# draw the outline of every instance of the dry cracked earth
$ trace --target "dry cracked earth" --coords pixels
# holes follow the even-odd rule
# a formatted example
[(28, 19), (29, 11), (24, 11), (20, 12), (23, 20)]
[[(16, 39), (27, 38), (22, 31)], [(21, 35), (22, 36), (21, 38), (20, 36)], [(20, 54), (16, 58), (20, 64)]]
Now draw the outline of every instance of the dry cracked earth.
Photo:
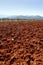
[(25, 22), (21, 21), (23, 22), (0, 22), (0, 65), (43, 65), (43, 21), (37, 21), (29, 22)]

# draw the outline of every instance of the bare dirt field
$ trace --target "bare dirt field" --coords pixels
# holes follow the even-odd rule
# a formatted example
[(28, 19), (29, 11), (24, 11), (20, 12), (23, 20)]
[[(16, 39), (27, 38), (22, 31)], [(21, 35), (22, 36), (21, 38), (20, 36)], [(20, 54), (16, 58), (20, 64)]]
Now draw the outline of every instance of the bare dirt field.
[(26, 22), (20, 21), (22, 22), (0, 22), (0, 65), (43, 65), (43, 21), (38, 21), (28, 22), (24, 21)]

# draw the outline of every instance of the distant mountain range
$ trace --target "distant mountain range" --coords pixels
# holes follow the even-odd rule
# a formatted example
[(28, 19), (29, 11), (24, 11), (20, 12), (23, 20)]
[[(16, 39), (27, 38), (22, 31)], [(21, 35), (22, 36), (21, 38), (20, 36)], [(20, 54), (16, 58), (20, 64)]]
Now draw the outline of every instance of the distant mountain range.
[(4, 18), (13, 19), (43, 19), (43, 17), (41, 16), (23, 16), (21, 15), (17, 16), (13, 15), (15, 16), (10, 16), (0, 15), (0, 18)]

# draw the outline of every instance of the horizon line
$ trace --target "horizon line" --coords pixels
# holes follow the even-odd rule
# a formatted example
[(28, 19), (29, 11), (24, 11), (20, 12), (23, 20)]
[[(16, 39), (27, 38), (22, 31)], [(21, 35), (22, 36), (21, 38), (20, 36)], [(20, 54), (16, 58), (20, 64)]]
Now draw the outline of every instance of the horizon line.
[(39, 16), (43, 17), (43, 15), (1, 15), (0, 13), (0, 16)]

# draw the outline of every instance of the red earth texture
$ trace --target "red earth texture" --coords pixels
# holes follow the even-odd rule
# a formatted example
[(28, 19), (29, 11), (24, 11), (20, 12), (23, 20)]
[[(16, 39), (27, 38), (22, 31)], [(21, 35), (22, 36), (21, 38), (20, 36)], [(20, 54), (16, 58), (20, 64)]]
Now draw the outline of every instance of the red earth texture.
[(43, 21), (31, 21), (33, 22), (29, 21), (21, 21), (15, 22), (16, 21), (12, 22), (0, 22), (0, 65), (43, 65)]

